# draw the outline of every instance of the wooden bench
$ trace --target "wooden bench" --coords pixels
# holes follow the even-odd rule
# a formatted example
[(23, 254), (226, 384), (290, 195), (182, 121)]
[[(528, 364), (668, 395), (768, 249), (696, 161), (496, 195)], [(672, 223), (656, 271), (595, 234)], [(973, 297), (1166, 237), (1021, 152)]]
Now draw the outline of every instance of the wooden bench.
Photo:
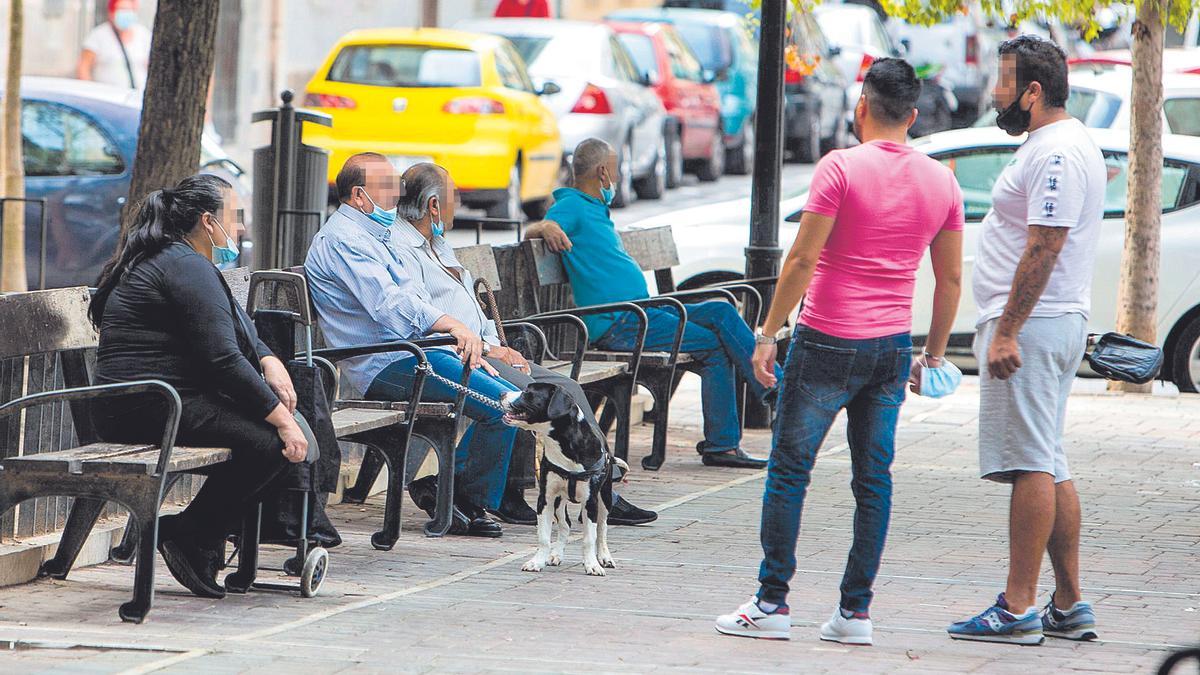
[[(707, 300), (723, 300), (743, 308), (756, 324), (762, 304), (761, 295), (751, 284), (728, 283), (717, 287), (675, 291), (670, 269), (678, 264), (678, 256), (670, 226), (620, 231), (622, 244), (643, 271), (654, 272), (660, 295), (631, 303), (644, 308), (657, 307), (674, 313), (682, 319), (673, 338), (671, 348), (664, 352), (615, 352), (589, 349), (586, 356), (589, 361), (636, 363), (635, 381), (648, 390), (654, 401), (654, 410), (647, 416), (655, 425), (651, 453), (640, 460), (644, 469), (659, 470), (665, 459), (670, 400), (684, 372), (697, 369), (699, 365), (690, 355), (680, 350), (686, 313), (683, 303)], [(510, 270), (515, 291), (504, 296), (513, 300), (521, 311), (536, 315), (597, 313), (595, 307), (577, 307), (571, 293), (569, 280), (559, 255), (548, 250), (541, 240), (531, 240), (497, 253), (497, 257), (512, 259), (504, 266)], [(605, 411), (600, 425), (606, 429), (615, 421), (621, 425), (622, 410)]]
[[(182, 407), (175, 389), (160, 380), (90, 386), (86, 352), (97, 347), (97, 335), (86, 315), (91, 296), (84, 287), (12, 295), (0, 298), (0, 325), (6, 326), (0, 337), (0, 359), (43, 357), (60, 360), (64, 389), (31, 393), (0, 405), (0, 416), (14, 426), (36, 409), (67, 403), (76, 441), (63, 450), (43, 452), (36, 429), (21, 443), (3, 448), (0, 464), (0, 515), (26, 500), (50, 495), (74, 497), (57, 553), (40, 568), (39, 575), (65, 579), (107, 501), (116, 502), (128, 509), (139, 530), (155, 534), (143, 538), (138, 548), (133, 598), (118, 609), (121, 620), (140, 623), (151, 609), (154, 591), (154, 564), (158, 512), (169, 478), (178, 474), (199, 472), (230, 459), (230, 449), (175, 447), (175, 438)], [(169, 404), (162, 440), (159, 445), (119, 445), (100, 442), (91, 423), (86, 402), (103, 397), (127, 396), (137, 394), (157, 394)]]

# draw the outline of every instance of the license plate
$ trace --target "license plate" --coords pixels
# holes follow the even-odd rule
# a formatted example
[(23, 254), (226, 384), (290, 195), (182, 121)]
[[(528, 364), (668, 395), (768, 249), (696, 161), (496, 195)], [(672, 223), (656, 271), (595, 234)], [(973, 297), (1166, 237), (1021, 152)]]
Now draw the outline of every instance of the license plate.
[(386, 157), (396, 170), (398, 172), (402, 173), (412, 166), (421, 163), (432, 163), (434, 158), (427, 156), (405, 156), (391, 155)]

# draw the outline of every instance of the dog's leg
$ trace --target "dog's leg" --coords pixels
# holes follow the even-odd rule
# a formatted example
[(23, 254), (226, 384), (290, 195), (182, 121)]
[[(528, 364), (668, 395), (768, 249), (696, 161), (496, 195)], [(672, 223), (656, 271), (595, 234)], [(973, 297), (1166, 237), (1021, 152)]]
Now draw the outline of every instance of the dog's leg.
[(583, 537), (583, 558), (585, 571), (588, 575), (599, 576), (607, 575), (597, 558), (597, 541), (600, 494), (589, 494), (581, 514), (584, 528)]
[(609, 550), (607, 542), (607, 520), (612, 502), (612, 489), (611, 478), (602, 487), (599, 502), (597, 506), (597, 516), (596, 525), (597, 533), (596, 537), (597, 555), (599, 563), (602, 567), (611, 569), (616, 567), (615, 562)]
[(545, 567), (550, 556), (552, 523), (554, 511), (546, 501), (546, 484), (543, 476), (540, 487), (537, 507), (538, 517), (538, 534), (539, 546), (534, 556), (522, 566), (523, 571), (539, 572)]
[(561, 495), (556, 498), (554, 513), (557, 524), (557, 536), (550, 553), (549, 564), (553, 566), (560, 565), (564, 557), (565, 547), (570, 535), (570, 519), (567, 506), (569, 502), (566, 497)]

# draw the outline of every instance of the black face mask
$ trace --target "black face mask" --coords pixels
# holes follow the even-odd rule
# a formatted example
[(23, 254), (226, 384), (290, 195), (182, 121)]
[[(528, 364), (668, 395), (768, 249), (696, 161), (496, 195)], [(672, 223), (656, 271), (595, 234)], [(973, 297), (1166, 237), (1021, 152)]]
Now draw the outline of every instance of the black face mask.
[(996, 122), (997, 126), (1012, 136), (1018, 136), (1028, 130), (1031, 122), (1031, 110), (1024, 110), (1020, 108), (1020, 101), (1027, 88), (1007, 107), (998, 111)]

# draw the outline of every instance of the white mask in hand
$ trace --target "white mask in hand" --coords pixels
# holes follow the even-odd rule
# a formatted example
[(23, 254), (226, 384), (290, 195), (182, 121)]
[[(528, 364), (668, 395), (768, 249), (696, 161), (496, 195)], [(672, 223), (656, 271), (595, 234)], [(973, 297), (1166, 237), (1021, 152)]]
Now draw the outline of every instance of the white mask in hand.
[(940, 367), (932, 368), (926, 365), (922, 358), (919, 395), (932, 398), (942, 398), (955, 392), (962, 380), (962, 373), (955, 365), (948, 360), (943, 359)]

